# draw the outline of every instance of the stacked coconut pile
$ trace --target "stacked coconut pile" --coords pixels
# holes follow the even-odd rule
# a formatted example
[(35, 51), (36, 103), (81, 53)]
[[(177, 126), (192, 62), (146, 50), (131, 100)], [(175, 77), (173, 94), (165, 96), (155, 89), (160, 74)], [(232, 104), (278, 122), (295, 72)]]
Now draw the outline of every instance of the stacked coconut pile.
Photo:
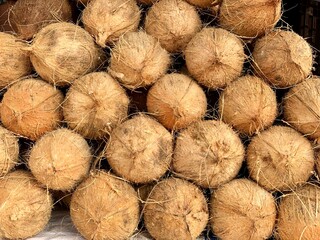
[(320, 238), (320, 192), (318, 176), (320, 170), (316, 144), (320, 136), (320, 78), (312, 76), (313, 52), (305, 40), (292, 31), (275, 27), (281, 16), (281, 0), (225, 0), (221, 2), (209, 0), (139, 0), (98, 0), (71, 2), (64, 0), (19, 0), (7, 4), (6, 33), (0, 32), (0, 86), (3, 90), (0, 111), (0, 238), (23, 239), (33, 236), (42, 231), (48, 222), (52, 211), (61, 199), (69, 206), (72, 220), (78, 231), (87, 239), (126, 239), (144, 229), (155, 239), (195, 239), (202, 234), (228, 240), (239, 239), (267, 239), (272, 236), (283, 240), (296, 239), (315, 240)]

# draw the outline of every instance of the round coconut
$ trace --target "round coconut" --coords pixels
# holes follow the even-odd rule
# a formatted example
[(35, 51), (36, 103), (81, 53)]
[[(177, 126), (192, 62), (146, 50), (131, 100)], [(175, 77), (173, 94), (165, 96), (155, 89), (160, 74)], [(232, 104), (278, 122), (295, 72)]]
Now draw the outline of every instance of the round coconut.
[(0, 5), (0, 32), (13, 32), (13, 30), (9, 23), (8, 17), (9, 15), (10, 10), (14, 4), (15, 4), (16, 0), (9, 0), (2, 2)]
[(109, 135), (113, 128), (118, 125), (121, 121), (127, 117), (129, 101), (124, 89), (120, 86), (118, 82), (105, 72), (95, 72), (86, 75), (74, 81), (73, 85), (70, 87), (63, 105), (63, 110), (64, 118), (70, 128), (74, 130), (86, 138), (93, 139), (100, 139)]
[(206, 226), (208, 221), (208, 206), (205, 197), (199, 188), (187, 181), (175, 178), (169, 178), (158, 183), (151, 192), (144, 207), (144, 223), (149, 233), (156, 239), (174, 239), (178, 240), (195, 239), (199, 236)]
[(126, 179), (135, 183), (146, 183), (160, 178), (170, 167), (173, 149), (173, 136), (159, 123), (150, 117), (141, 114), (136, 116), (131, 119), (126, 121), (117, 127), (111, 134), (106, 150), (106, 157), (111, 167), (117, 174)]
[(37, 141), (31, 150), (28, 165), (32, 173), (39, 182), (49, 189), (65, 191), (71, 190), (86, 177), (89, 173), (92, 157), (89, 145), (82, 136), (67, 129), (59, 129), (46, 134)]
[(286, 95), (283, 100), (284, 104), (284, 119), (294, 128), (310, 138), (315, 139), (320, 137), (320, 98), (319, 91), (320, 93), (320, 78), (315, 76), (297, 85), (290, 90)]
[(140, 215), (139, 212), (139, 202), (137, 194), (132, 186), (110, 174), (103, 172), (99, 172), (92, 175), (81, 184), (72, 195), (70, 207), (72, 221), (80, 233), (87, 239), (105, 240), (122, 239), (128, 239), (134, 232), (138, 224)]
[(30, 39), (41, 29), (47, 25), (55, 22), (66, 21), (70, 21), (72, 17), (72, 11), (71, 6), (68, 0), (45, 0), (47, 1), (39, 0), (18, 0), (10, 10), (9, 15), (9, 22), (13, 29), (17, 34), (19, 38), (26, 39)]
[(2, 122), (5, 127), (11, 131), (31, 140), (36, 140), (46, 133), (51, 131), (59, 127), (59, 125), (63, 118), (61, 105), (63, 101), (64, 97), (60, 90), (57, 89), (51, 85), (39, 79), (30, 78), (25, 80), (19, 81), (12, 85), (4, 95), (1, 105), (0, 113)]
[(183, 0), (162, 0), (155, 3), (149, 10), (146, 17), (145, 22), (145, 29), (147, 33), (157, 38), (162, 46), (163, 47), (170, 52), (179, 52), (184, 50), (188, 43), (192, 38), (201, 28), (201, 21), (199, 16), (194, 6), (189, 4)]
[(267, 128), (272, 125), (277, 115), (277, 102), (275, 93), (264, 81), (257, 77), (247, 75), (240, 78), (229, 85), (222, 94), (219, 100), (219, 112), (223, 121), (232, 126), (242, 134), (247, 135), (252, 135)]
[(310, 45), (300, 36), (294, 32), (281, 30), (277, 30), (268, 34), (260, 39), (256, 41), (254, 49), (252, 54), (255, 73), (274, 86), (280, 88), (290, 87), (300, 82), (304, 81), (311, 72), (313, 63), (313, 54)]
[(186, 127), (192, 123), (203, 118), (206, 112), (207, 106), (207, 102), (205, 94), (201, 87), (193, 80), (187, 76), (182, 74), (173, 73), (166, 75), (156, 82), (149, 91), (147, 97), (147, 105), (148, 111), (152, 114), (167, 128), (177, 130)]
[(298, 132), (288, 127), (278, 126), (274, 126), (254, 137), (248, 147), (247, 152), (247, 163), (250, 176), (253, 179), (266, 189), (272, 191), (289, 191), (306, 182), (312, 174), (315, 162), (313, 148), (310, 142)]
[(85, 29), (95, 37), (97, 43), (102, 47), (106, 47), (106, 44), (116, 42), (120, 36), (127, 32), (132, 31), (136, 31), (138, 28), (140, 20), (140, 10), (135, 0), (91, 0), (87, 5), (82, 14), (82, 22), (84, 23)]
[(221, 240), (240, 239), (268, 239), (272, 234), (276, 219), (276, 205), (272, 194), (260, 187), (255, 183), (247, 179), (236, 179), (226, 184), (214, 191), (211, 200), (211, 207), (210, 211), (211, 227), (215, 235)]
[(282, 197), (279, 205), (279, 209), (277, 225), (277, 234), (280, 240), (315, 240), (319, 239), (320, 233), (320, 212), (319, 208), (320, 200), (320, 190), (318, 186), (308, 184), (291, 193), (287, 194)]
[(279, 20), (281, 16), (281, 0), (261, 0), (257, 1), (245, 0), (223, 0), (220, 7), (219, 22), (220, 26), (225, 29), (230, 31), (238, 35), (243, 38), (254, 38), (258, 36), (263, 35), (267, 32), (273, 29), (276, 24)]
[(191, 125), (187, 128), (181, 131), (176, 141), (173, 160), (173, 171), (179, 176), (191, 180), (201, 187), (210, 188), (215, 188), (235, 178), (241, 168), (244, 158), (244, 148), (240, 139), (236, 133), (227, 125), (219, 121), (200, 121)]
[(162, 48), (158, 41), (153, 37), (141, 31), (139, 32), (130, 32), (122, 36), (112, 50), (109, 68), (108, 67), (108, 72), (122, 84), (127, 88), (134, 89), (151, 85), (166, 73), (171, 63), (169, 54), (166, 50)]
[(31, 174), (25, 171), (20, 170), (11, 173), (0, 179), (0, 239), (25, 239), (34, 236), (43, 230), (49, 221), (53, 204), (52, 198), (46, 189), (42, 189)]
[(61, 22), (62, 23), (53, 23), (41, 29), (35, 37), (32, 46), (29, 50), (31, 54), (30, 58), (33, 65), (38, 74), (45, 80), (58, 86), (63, 86), (68, 85), (78, 78), (88, 73), (97, 69), (102, 62), (104, 53), (95, 43), (90, 34), (80, 27), (74, 24)]
[(27, 44), (18, 40), (16, 37), (10, 34), (0, 32), (0, 53), (1, 51), (0, 58), (0, 88), (3, 88), (12, 83), (16, 80), (31, 73), (32, 69), (30, 59), (27, 53), (21, 49), (27, 47)]
[(235, 35), (221, 28), (208, 27), (203, 29), (193, 37), (193, 38), (188, 44), (184, 52), (187, 68), (191, 75), (200, 83), (209, 88), (214, 89), (225, 87), (228, 84), (238, 78), (241, 74), (245, 58), (245, 55), (243, 45), (240, 39)]

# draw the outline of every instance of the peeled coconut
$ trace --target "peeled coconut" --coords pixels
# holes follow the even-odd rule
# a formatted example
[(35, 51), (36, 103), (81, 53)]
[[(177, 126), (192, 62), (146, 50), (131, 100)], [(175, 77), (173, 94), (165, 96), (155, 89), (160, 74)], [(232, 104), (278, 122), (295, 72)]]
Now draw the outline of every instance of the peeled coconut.
[(219, 112), (223, 121), (232, 126), (242, 134), (248, 135), (252, 135), (267, 128), (272, 125), (277, 115), (277, 105), (276, 96), (274, 92), (264, 81), (257, 77), (247, 75), (240, 78), (229, 85), (222, 94), (219, 101)]
[(91, 0), (87, 5), (82, 14), (82, 22), (84, 23), (85, 29), (95, 37), (97, 43), (102, 47), (106, 47), (106, 44), (116, 42), (120, 36), (127, 32), (132, 31), (137, 31), (140, 20), (140, 10), (135, 0)]
[(184, 52), (187, 68), (190, 73), (198, 82), (211, 89), (215, 89), (224, 87), (231, 82), (237, 79), (241, 74), (245, 58), (245, 55), (243, 45), (240, 39), (235, 35), (221, 28), (208, 27), (203, 29), (193, 37), (193, 38), (188, 44)]
[(74, 193), (73, 193), (70, 206), (71, 218), (78, 231), (87, 239), (103, 240), (128, 239), (134, 232), (139, 222), (139, 202), (137, 194), (133, 187), (124, 181), (119, 179), (112, 175), (104, 172), (97, 172), (81, 183)]
[(206, 112), (207, 107), (207, 103), (205, 94), (201, 87), (193, 80), (187, 76), (182, 74), (173, 73), (166, 75), (156, 82), (148, 92), (147, 103), (148, 112), (154, 115), (162, 125), (169, 129), (173, 129), (177, 130), (186, 127), (192, 123), (203, 118)]
[(151, 192), (144, 207), (144, 223), (149, 233), (156, 239), (163, 239), (188, 240), (195, 239), (199, 236), (206, 226), (208, 221), (208, 206), (205, 198), (201, 190), (191, 183), (187, 181), (175, 178), (169, 178), (158, 183)]
[(179, 52), (183, 50), (192, 38), (201, 28), (201, 21), (199, 16), (194, 6), (189, 4), (183, 0), (162, 0), (155, 3), (149, 10), (146, 17), (145, 22), (145, 29), (147, 33), (157, 38), (162, 46), (163, 47), (170, 52)]
[(173, 160), (173, 171), (179, 176), (191, 180), (201, 187), (210, 188), (215, 188), (235, 178), (241, 168), (244, 157), (244, 147), (238, 135), (226, 124), (220, 121), (200, 121), (191, 125), (187, 128), (181, 131), (176, 141)]
[(72, 17), (72, 9), (70, 4), (68, 0), (18, 0), (10, 10), (9, 15), (9, 22), (13, 29), (17, 34), (19, 38), (26, 39), (31, 39), (39, 30), (48, 25), (55, 22), (67, 21), (71, 21)]
[(276, 219), (276, 205), (272, 194), (260, 187), (255, 183), (247, 179), (236, 179), (222, 186), (212, 193), (210, 213), (211, 215), (211, 227), (214, 233), (219, 239), (224, 240), (249, 239), (267, 239), (272, 235)]
[(63, 118), (61, 105), (64, 99), (64, 97), (61, 91), (49, 84), (39, 79), (31, 78), (19, 81), (12, 85), (4, 95), (1, 104), (0, 114), (1, 116), (1, 120), (5, 128), (17, 134), (19, 134), (31, 140), (36, 140), (46, 133), (58, 128), (59, 125)]
[(31, 174), (25, 171), (20, 170), (11, 173), (0, 179), (0, 239), (25, 239), (34, 236), (43, 230), (49, 221), (53, 204), (52, 198), (46, 189), (42, 189)]
[(59, 129), (48, 133), (39, 139), (31, 150), (28, 165), (32, 173), (38, 181), (49, 189), (67, 191), (71, 190), (86, 177), (89, 173), (92, 157), (89, 145), (82, 136), (67, 129)]
[(172, 158), (173, 144), (173, 137), (162, 125), (152, 118), (145, 115), (138, 115), (120, 125), (111, 133), (109, 141), (107, 145), (106, 153), (106, 157), (111, 167), (117, 174), (126, 179), (135, 183), (146, 183), (160, 178), (170, 167)]
[(257, 40), (252, 54), (255, 73), (274, 86), (280, 88), (289, 87), (305, 80), (311, 72), (313, 63), (313, 54), (310, 45), (300, 36), (294, 32), (281, 30), (276, 30)]
[(67, 122), (69, 127), (86, 138), (93, 139), (100, 139), (109, 135), (113, 128), (117, 126), (120, 122), (126, 118), (128, 110), (129, 100), (124, 90), (117, 81), (113, 79), (110, 75), (104, 72), (95, 72), (86, 75), (74, 81), (73, 85), (70, 87), (63, 105), (63, 112), (65, 121)]
[(264, 34), (269, 31), (273, 29), (276, 24), (280, 19), (281, 15), (281, 0), (260, 0), (256, 1), (248, 0), (223, 0), (220, 7), (219, 20), (219, 25), (223, 28), (236, 34), (243, 38), (254, 38)]
[(102, 62), (103, 58), (103, 51), (95, 45), (94, 40), (90, 35), (90, 34), (80, 27), (74, 24), (61, 22), (62, 23), (53, 23), (41, 29), (36, 36), (33, 42), (32, 46), (29, 50), (31, 54), (30, 58), (33, 65), (38, 74), (45, 80), (58, 86), (64, 86), (68, 85), (78, 78), (97, 69)]
[(139, 32), (130, 32), (122, 36), (112, 50), (109, 68), (108, 67), (108, 72), (122, 84), (127, 88), (134, 89), (151, 85), (154, 83), (167, 72), (171, 62), (169, 53), (161, 47), (158, 41), (153, 37), (141, 31)]
[(27, 44), (19, 40), (14, 36), (10, 34), (0, 32), (0, 53), (1, 51), (0, 58), (0, 88), (3, 88), (12, 83), (16, 80), (31, 73), (32, 68), (29, 56), (26, 52), (21, 49), (27, 47)]

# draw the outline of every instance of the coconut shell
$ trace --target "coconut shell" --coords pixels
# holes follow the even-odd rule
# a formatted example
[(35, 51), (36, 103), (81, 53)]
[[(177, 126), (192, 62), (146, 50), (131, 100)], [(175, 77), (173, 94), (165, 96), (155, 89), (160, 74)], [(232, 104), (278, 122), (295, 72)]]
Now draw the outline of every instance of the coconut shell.
[(276, 219), (276, 205), (273, 196), (265, 190), (250, 180), (244, 179), (236, 179), (224, 185), (215, 191), (214, 192), (211, 199), (211, 227), (214, 233), (219, 239), (224, 240), (253, 239), (268, 239), (272, 234)]
[(144, 207), (144, 223), (149, 233), (156, 239), (163, 239), (188, 240), (195, 239), (199, 236), (206, 226), (208, 221), (208, 208), (206, 200), (200, 189), (187, 181), (175, 178), (169, 178), (158, 183), (151, 192)]
[(216, 5), (216, 2), (219, 0), (185, 0), (189, 3), (195, 6), (203, 8), (208, 8), (214, 5)]
[(72, 221), (80, 233), (87, 239), (103, 240), (127, 239), (134, 233), (139, 221), (139, 202), (137, 194), (132, 186), (110, 174), (103, 172), (99, 172), (92, 175), (79, 186), (72, 196), (70, 208)]
[(34, 236), (43, 230), (49, 221), (53, 203), (51, 195), (49, 194), (47, 190), (41, 188), (32, 175), (28, 172), (19, 170), (11, 173), (0, 179), (0, 239), (25, 239)]
[(245, 58), (245, 55), (243, 45), (240, 39), (235, 35), (223, 29), (219, 28), (208, 27), (203, 29), (193, 37), (193, 38), (188, 44), (184, 52), (185, 54), (186, 64), (189, 72), (198, 82), (211, 89), (215, 89), (224, 87), (231, 82), (237, 79), (241, 74)]
[(51, 85), (39, 79), (28, 78), (28, 79), (19, 81), (12, 85), (4, 95), (1, 105), (0, 113), (3, 125), (9, 130), (31, 140), (36, 140), (46, 133), (58, 128), (63, 117), (62, 112), (61, 105), (64, 98), (62, 92)]
[(18, 40), (16, 37), (10, 34), (0, 32), (0, 53), (1, 51), (0, 58), (0, 88), (3, 88), (17, 80), (22, 77), (27, 75), (31, 73), (32, 69), (30, 59), (27, 53), (21, 49), (27, 47), (27, 44)]
[(166, 50), (162, 48), (157, 40), (144, 32), (140, 31), (141, 32), (130, 32), (122, 36), (112, 50), (112, 52), (108, 72), (122, 84), (127, 88), (134, 89), (151, 85), (166, 73), (171, 63), (169, 54)]
[(183, 0), (162, 0), (155, 3), (149, 10), (146, 17), (145, 22), (145, 29), (147, 33), (157, 38), (162, 46), (163, 47), (170, 52), (179, 52), (184, 50), (188, 43), (192, 38), (201, 28), (201, 21), (199, 16), (194, 6), (189, 4)]
[(252, 135), (267, 128), (272, 125), (277, 115), (277, 105), (276, 96), (273, 90), (263, 81), (257, 77), (247, 75), (240, 78), (229, 85), (222, 94), (219, 100), (219, 112), (223, 121), (232, 126), (242, 134), (247, 135)]
[(16, 0), (8, 0), (0, 4), (0, 32), (13, 32), (13, 30), (9, 23), (8, 17), (9, 15), (10, 10), (14, 4), (15, 4)]
[(197, 83), (187, 76), (182, 74), (173, 73), (171, 74), (167, 74), (155, 83), (148, 93), (147, 100), (147, 106), (149, 113), (153, 114), (166, 128), (176, 130), (184, 128), (191, 124), (191, 123), (199, 120), (203, 118), (206, 112), (207, 104), (205, 93)]
[(102, 47), (106, 47), (107, 44), (117, 41), (120, 36), (127, 32), (132, 31), (137, 31), (140, 20), (140, 10), (135, 0), (91, 0), (88, 4), (84, 10), (82, 14), (82, 22), (84, 23), (85, 29), (95, 37), (97, 43)]
[(69, 127), (86, 138), (93, 139), (100, 139), (109, 135), (112, 130), (123, 120), (127, 117), (129, 100), (123, 88), (111, 76), (104, 72), (95, 72), (86, 75), (74, 81), (73, 85), (70, 87), (63, 105), (63, 112), (65, 120), (68, 124)]
[(80, 27), (74, 24), (60, 22), (62, 23), (54, 23), (47, 26), (40, 30), (36, 36), (30, 49), (31, 55), (31, 61), (38, 74), (45, 80), (58, 86), (64, 86), (68, 85), (78, 78), (97, 69), (104, 58), (104, 53), (95, 43), (90, 34)]
[(67, 191), (71, 190), (86, 177), (89, 173), (92, 157), (89, 145), (83, 137), (67, 129), (59, 129), (48, 133), (39, 139), (31, 150), (28, 165), (32, 173), (40, 183), (44, 185), (46, 188), (56, 190)]

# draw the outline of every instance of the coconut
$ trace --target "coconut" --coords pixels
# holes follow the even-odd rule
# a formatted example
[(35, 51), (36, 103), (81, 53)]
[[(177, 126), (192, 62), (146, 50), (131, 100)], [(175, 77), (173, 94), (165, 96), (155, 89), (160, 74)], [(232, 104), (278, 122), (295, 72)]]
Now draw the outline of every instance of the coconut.
[(0, 58), (0, 88), (6, 87), (8, 85), (12, 83), (16, 80), (22, 77), (31, 73), (32, 69), (29, 56), (22, 49), (26, 47), (26, 43), (20, 41), (14, 36), (10, 34), (0, 32), (0, 53), (1, 51)]
[(85, 29), (95, 37), (96, 41), (100, 46), (105, 47), (107, 43), (112, 43), (118, 40), (119, 37), (125, 33), (131, 31), (137, 31), (140, 20), (140, 10), (135, 0), (93, 0), (88, 3), (82, 14), (82, 22), (84, 23)]
[(137, 0), (137, 2), (143, 4), (147, 5), (151, 5), (157, 1), (158, 0)]
[(161, 124), (149, 117), (141, 114), (136, 116), (131, 119), (126, 121), (120, 125), (111, 133), (109, 141), (107, 145), (106, 153), (106, 157), (111, 167), (117, 174), (126, 179), (135, 183), (146, 183), (160, 178), (170, 167), (172, 157), (173, 145), (173, 138), (171, 135)]
[(155, 3), (149, 10), (146, 17), (145, 22), (145, 28), (147, 33), (157, 38), (162, 46), (163, 47), (170, 52), (179, 52), (183, 50), (192, 38), (201, 28), (201, 21), (199, 16), (195, 8), (183, 0), (162, 0)]
[(252, 54), (255, 73), (274, 86), (280, 88), (289, 87), (305, 80), (312, 70), (313, 58), (312, 50), (309, 44), (300, 36), (294, 32), (281, 30), (276, 30), (257, 40)]
[(70, 208), (72, 221), (80, 233), (87, 239), (94, 239), (98, 240), (103, 239), (109, 240), (118, 239), (127, 239), (134, 233), (139, 221), (139, 201), (136, 191), (127, 183), (110, 174), (103, 172), (97, 172), (81, 183), (72, 196)]
[(51, 85), (39, 79), (31, 78), (19, 81), (12, 85), (4, 95), (1, 105), (0, 113), (2, 123), (6, 128), (31, 140), (36, 140), (46, 133), (58, 128), (59, 125), (63, 118), (61, 105), (64, 98), (62, 92)]
[(90, 0), (76, 0), (77, 4), (87, 5)]
[(155, 83), (148, 93), (147, 100), (147, 105), (148, 111), (156, 117), (166, 128), (175, 130), (187, 127), (191, 123), (203, 118), (206, 112), (207, 104), (205, 93), (197, 83), (187, 76), (182, 74), (173, 73), (171, 74), (167, 74)]
[(216, 5), (217, 2), (221, 0), (185, 0), (189, 3), (195, 6), (203, 8), (208, 8), (214, 5)]
[(263, 130), (272, 125), (277, 115), (277, 105), (276, 96), (273, 90), (263, 81), (257, 77), (247, 75), (240, 78), (229, 85), (222, 94), (219, 100), (219, 112), (222, 120), (232, 126), (241, 133), (247, 135), (253, 135), (253, 134)]
[(175, 178), (169, 178), (158, 183), (151, 192), (144, 207), (144, 222), (147, 229), (154, 239), (182, 239), (184, 240), (195, 239), (199, 236), (206, 226), (208, 221), (208, 208), (206, 200), (200, 189), (187, 181)]
[(12, 32), (13, 30), (9, 23), (8, 18), (10, 10), (14, 4), (15, 4), (16, 0), (8, 0), (6, 1), (1, 3), (0, 6), (0, 32)]
[(11, 9), (9, 15), (9, 22), (13, 29), (17, 34), (19, 38), (26, 39), (30, 39), (41, 29), (45, 26), (52, 23), (62, 21), (70, 21), (72, 17), (72, 11), (71, 6), (68, 0), (45, 0), (47, 1), (39, 0), (18, 0)]
[(45, 80), (59, 86), (64, 86), (69, 84), (78, 78), (97, 69), (102, 62), (103, 56), (103, 51), (95, 45), (94, 40), (85, 30), (78, 26), (71, 23), (66, 23), (62, 22), (48, 25), (39, 31), (34, 40), (32, 47), (29, 49), (31, 53), (31, 61), (38, 74)]
[(276, 219), (276, 205), (273, 196), (265, 190), (253, 182), (247, 179), (236, 179), (222, 186), (213, 193), (211, 200), (211, 227), (215, 235), (220, 239), (268, 239), (272, 234)]
[(59, 129), (48, 133), (39, 139), (31, 150), (28, 164), (32, 173), (39, 182), (49, 189), (67, 191), (71, 190), (86, 177), (89, 173), (92, 157), (89, 145), (83, 137), (67, 129)]
[(104, 72), (95, 72), (86, 75), (74, 81), (73, 85), (70, 87), (63, 105), (63, 110), (64, 118), (70, 128), (74, 130), (86, 138), (93, 139), (100, 139), (105, 137), (110, 134), (111, 130), (127, 117), (127, 115), (129, 100), (125, 92), (121, 87), (118, 82), (114, 80), (111, 76)]
[(223, 0), (221, 4), (219, 18), (219, 23), (221, 27), (230, 31), (244, 38), (254, 38), (258, 36), (263, 35), (267, 32), (274, 28), (281, 16), (281, 0), (261, 0), (257, 1), (247, 0)]
[(112, 50), (109, 68), (108, 71), (111, 75), (122, 83), (126, 87), (130, 89), (136, 89), (136, 88), (149, 86), (155, 82), (166, 73), (170, 65), (170, 56), (166, 50), (162, 48), (157, 40), (144, 32), (140, 31), (141, 32), (130, 32), (122, 36)]
[(28, 172), (19, 170), (11, 173), (0, 179), (0, 239), (25, 239), (34, 236), (43, 230), (49, 221), (51, 215), (51, 211), (53, 203), (51, 195), (46, 190), (41, 188), (32, 175)]
[(243, 45), (240, 39), (235, 35), (221, 28), (207, 27), (202, 30), (194, 36), (194, 37), (188, 44), (185, 50), (185, 57), (188, 70), (193, 77), (200, 83), (209, 88), (213, 89), (225, 87), (225, 86), (239, 77), (242, 71), (245, 58), (245, 55)]

